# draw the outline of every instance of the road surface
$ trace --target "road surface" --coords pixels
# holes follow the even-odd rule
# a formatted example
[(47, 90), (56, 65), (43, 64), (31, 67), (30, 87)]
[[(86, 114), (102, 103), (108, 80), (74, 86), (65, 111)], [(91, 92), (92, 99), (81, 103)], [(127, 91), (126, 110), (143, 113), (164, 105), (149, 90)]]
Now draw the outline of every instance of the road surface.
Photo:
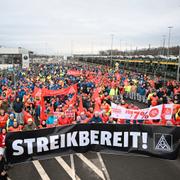
[(11, 180), (38, 180), (42, 179), (49, 180), (47, 179), (58, 180), (95, 180), (99, 180), (103, 179), (108, 180), (167, 180), (180, 180), (180, 158), (176, 160), (168, 160), (151, 157), (127, 154), (128, 155), (101, 154), (99, 153), (90, 152), (85, 154), (77, 154), (53, 158), (52, 159), (36, 161), (16, 165), (9, 169), (9, 175)]

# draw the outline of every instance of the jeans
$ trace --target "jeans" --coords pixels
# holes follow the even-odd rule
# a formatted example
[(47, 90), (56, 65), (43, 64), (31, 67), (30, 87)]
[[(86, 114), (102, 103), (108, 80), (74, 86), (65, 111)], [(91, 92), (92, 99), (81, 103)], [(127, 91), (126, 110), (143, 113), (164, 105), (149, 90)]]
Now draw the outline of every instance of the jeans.
[(24, 119), (22, 111), (21, 113), (15, 113), (16, 119), (18, 123), (18, 124), (22, 124), (23, 125), (24, 124), (24, 120), (22, 119)]

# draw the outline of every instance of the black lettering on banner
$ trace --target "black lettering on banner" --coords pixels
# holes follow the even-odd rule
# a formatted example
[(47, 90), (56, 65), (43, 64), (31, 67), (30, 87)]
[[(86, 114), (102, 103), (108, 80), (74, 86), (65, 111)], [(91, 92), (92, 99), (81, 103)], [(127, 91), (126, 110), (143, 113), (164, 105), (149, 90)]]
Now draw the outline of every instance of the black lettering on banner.
[(52, 128), (32, 131), (22, 132), (8, 133), (6, 139), (6, 157), (9, 163), (18, 163), (26, 161), (51, 157), (58, 155), (73, 153), (81, 153), (89, 151), (99, 151), (116, 153), (120, 154), (122, 152), (136, 153), (155, 156), (164, 158), (173, 159), (177, 157), (178, 149), (180, 145), (179, 143), (180, 135), (180, 127), (168, 127), (156, 126), (134, 125), (101, 124), (79, 124), (73, 125)]

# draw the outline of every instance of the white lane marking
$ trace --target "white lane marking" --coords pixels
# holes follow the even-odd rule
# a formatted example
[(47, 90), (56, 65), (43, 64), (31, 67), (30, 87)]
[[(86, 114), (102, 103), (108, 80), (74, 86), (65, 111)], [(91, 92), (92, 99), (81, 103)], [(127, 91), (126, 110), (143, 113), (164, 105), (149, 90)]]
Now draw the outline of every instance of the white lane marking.
[(97, 151), (97, 155), (102, 167), (102, 171), (103, 170), (106, 177), (106, 180), (110, 180), (110, 177), (104, 162), (102, 157), (100, 153), (98, 152)]
[(101, 170), (97, 167), (88, 159), (83, 155), (81, 154), (76, 154), (79, 158), (91, 168), (101, 179), (105, 180), (104, 174), (103, 174)]
[(71, 168), (73, 172), (72, 177), (73, 175), (73, 180), (76, 180), (75, 169), (74, 161), (74, 157), (73, 154), (70, 154), (70, 156)]
[(49, 176), (47, 174), (42, 166), (38, 160), (34, 160), (36, 161), (33, 161), (33, 163), (36, 169), (43, 180), (50, 180)]
[[(55, 157), (55, 158), (57, 161), (63, 168), (66, 172), (71, 178), (72, 179), (74, 179), (73, 173), (74, 173), (70, 166), (60, 157)], [(80, 180), (80, 178), (76, 175), (75, 174), (76, 180)]]

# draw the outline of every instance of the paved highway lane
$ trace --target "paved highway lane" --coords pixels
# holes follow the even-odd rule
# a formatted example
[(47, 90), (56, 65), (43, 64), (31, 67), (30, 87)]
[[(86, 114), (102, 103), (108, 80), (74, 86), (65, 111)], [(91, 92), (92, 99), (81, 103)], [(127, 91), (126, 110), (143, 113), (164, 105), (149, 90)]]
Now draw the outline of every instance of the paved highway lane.
[(180, 178), (180, 159), (176, 160), (167, 160), (158, 158), (141, 156), (121, 155), (107, 155), (103, 154), (102, 156), (103, 158), (111, 178), (111, 179), (116, 180), (121, 180), (119, 179), (126, 180), (179, 180)]
[(180, 180), (180, 159), (174, 160), (168, 160), (151, 157), (131, 155), (132, 154), (122, 155), (107, 154), (89, 153), (91, 152), (84, 154), (75, 154), (75, 155), (59, 157), (47, 160), (43, 160), (27, 163), (16, 165), (10, 169), (8, 174), (12, 180), (38, 180), (42, 179), (49, 180), (47, 179), (58, 180), (95, 180), (99, 180), (103, 179), (108, 180), (162, 180)]

